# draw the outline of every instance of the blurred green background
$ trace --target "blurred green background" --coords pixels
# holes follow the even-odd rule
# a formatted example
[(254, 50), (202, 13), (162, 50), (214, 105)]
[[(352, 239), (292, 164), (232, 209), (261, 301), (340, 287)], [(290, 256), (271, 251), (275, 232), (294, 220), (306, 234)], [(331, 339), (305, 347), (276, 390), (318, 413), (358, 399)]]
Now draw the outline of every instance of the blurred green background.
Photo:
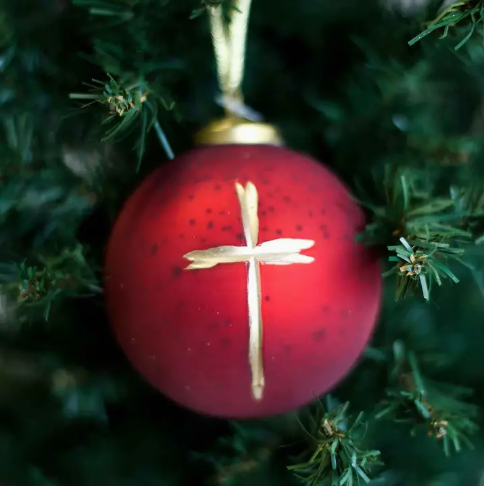
[[(222, 111), (216, 104), (217, 82), (206, 9), (213, 2), (192, 0), (0, 0), (0, 480), (4, 486), (160, 486), (164, 485), (285, 486), (301, 484), (311, 486), (371, 484), (377, 486), (483, 486), (484, 450), (481, 407), (484, 403), (484, 269), (482, 245), (484, 204), (482, 151), (484, 64), (482, 1), (459, 2), (443, 16), (443, 26), (452, 25), (445, 39), (443, 27), (410, 47), (408, 43), (441, 13), (442, 1), (254, 0), (251, 14), (244, 90), (247, 103), (280, 128), (288, 145), (320, 159), (343, 178), (368, 211), (369, 225), (361, 238), (379, 250), (388, 269), (399, 269), (388, 258), (396, 255), (400, 235), (412, 241), (415, 248), (430, 250), (442, 277), (447, 276), (439, 287), (433, 273), (429, 299), (424, 299), (420, 280), (387, 278), (381, 318), (375, 336), (356, 370), (330, 395), (299, 413), (269, 420), (236, 423), (202, 417), (177, 407), (142, 381), (117, 347), (105, 315), (101, 278), (104, 249), (114, 218), (130, 192), (152, 169), (168, 161), (167, 142), (176, 156), (191, 147), (194, 133)], [(111, 112), (106, 86), (115, 94), (132, 95), (139, 88), (148, 93), (149, 107), (135, 113), (129, 106), (121, 117)], [(349, 429), (360, 412), (365, 412), (359, 427)], [(414, 290), (396, 302), (397, 289)], [(454, 49), (473, 30), (463, 47)], [(442, 242), (457, 252), (447, 254)], [(147, 128), (153, 118), (159, 125)]]

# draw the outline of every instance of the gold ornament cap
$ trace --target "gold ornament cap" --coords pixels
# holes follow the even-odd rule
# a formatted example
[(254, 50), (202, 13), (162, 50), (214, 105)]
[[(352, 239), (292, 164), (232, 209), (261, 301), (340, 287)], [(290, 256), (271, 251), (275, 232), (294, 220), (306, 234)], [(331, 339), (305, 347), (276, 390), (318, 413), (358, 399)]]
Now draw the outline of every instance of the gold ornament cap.
[(221, 145), (236, 144), (259, 145), (266, 145), (281, 146), (285, 144), (278, 130), (273, 126), (269, 124), (261, 122), (254, 122), (235, 117), (228, 117), (222, 119), (213, 121), (206, 127), (196, 134), (195, 139), (196, 144), (201, 145)]

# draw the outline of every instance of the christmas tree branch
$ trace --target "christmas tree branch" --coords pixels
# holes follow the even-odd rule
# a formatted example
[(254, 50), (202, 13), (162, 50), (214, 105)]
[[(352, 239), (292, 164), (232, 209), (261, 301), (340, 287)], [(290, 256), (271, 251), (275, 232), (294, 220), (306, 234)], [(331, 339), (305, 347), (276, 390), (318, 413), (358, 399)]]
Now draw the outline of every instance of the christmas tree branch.
[(311, 416), (307, 424), (301, 424), (309, 442), (309, 449), (298, 458), (299, 463), (288, 467), (306, 486), (330, 486), (339, 485), (368, 484), (373, 476), (374, 467), (381, 464), (379, 451), (365, 449), (362, 443), (366, 428), (362, 412), (354, 419), (350, 419), (347, 415), (349, 403), (326, 412), (320, 403), (315, 415)]
[(408, 42), (410, 46), (414, 45), (428, 35), (438, 30), (443, 30), (440, 40), (448, 36), (450, 28), (465, 23), (470, 25), (467, 33), (463, 39), (455, 46), (455, 50), (459, 49), (467, 43), (476, 31), (477, 26), (484, 21), (484, 0), (460, 0), (455, 2), (443, 9), (436, 19), (430, 22), (425, 30)]
[(467, 188), (455, 186), (451, 186), (451, 194), (454, 206), (460, 211), (464, 212), (466, 215), (463, 220), (463, 227), (471, 233), (475, 244), (478, 245), (484, 243), (484, 182), (479, 178), (476, 180), (472, 180)]
[(473, 447), (467, 435), (476, 433), (478, 428), (474, 420), (478, 414), (478, 407), (463, 400), (472, 394), (471, 390), (465, 388), (433, 381), (425, 377), (421, 371), (415, 353), (407, 350), (401, 341), (396, 341), (393, 348), (393, 357), (394, 361), (391, 377), (392, 384), (387, 391), (387, 399), (383, 405), (381, 411), (376, 415), (376, 419), (390, 418), (397, 422), (407, 423), (411, 425), (411, 434), (416, 435), (420, 429), (425, 430), (428, 436), (433, 438), (442, 444), (445, 455), (450, 455), (452, 449), (459, 452), (463, 445)]
[(86, 94), (74, 93), (70, 94), (70, 99), (91, 100), (84, 107), (88, 106), (92, 103), (100, 103), (108, 108), (108, 114), (101, 125), (111, 124), (110, 128), (106, 131), (102, 141), (119, 140), (126, 136), (139, 127), (140, 133), (135, 145), (137, 156), (138, 170), (144, 155), (146, 144), (146, 138), (151, 129), (154, 129), (160, 143), (169, 159), (174, 159), (174, 154), (165, 134), (162, 129), (158, 119), (158, 103), (161, 103), (167, 111), (173, 108), (173, 104), (167, 105), (163, 99), (157, 99), (151, 95), (148, 85), (143, 81), (124, 87), (108, 74), (109, 80), (106, 84), (97, 80), (93, 80), (94, 84), (90, 86), (91, 92)]
[[(179, 67), (178, 63), (161, 61), (164, 56), (154, 50), (147, 40), (150, 34), (146, 30), (145, 16), (150, 16), (154, 27), (154, 19), (160, 15), (159, 10), (155, 11), (153, 3), (136, 0), (121, 3), (107, 0), (77, 0), (74, 4), (88, 11), (95, 27), (88, 32), (92, 37), (95, 54), (91, 56), (82, 56), (88, 61), (99, 66), (110, 78), (106, 81), (93, 80), (88, 93), (72, 93), (69, 98), (89, 101), (84, 107), (99, 103), (107, 108), (107, 113), (103, 118), (102, 126), (109, 125), (101, 141), (118, 141), (132, 134), (137, 130), (134, 144), (138, 169), (146, 150), (146, 139), (149, 133), (153, 131), (168, 158), (173, 159), (174, 153), (160, 122), (160, 108), (168, 111), (173, 109), (174, 105), (160, 81), (162, 74), (165, 79), (167, 70)], [(123, 26), (123, 36), (112, 36), (113, 29)]]
[(83, 248), (79, 246), (73, 249), (66, 249), (59, 254), (51, 256), (38, 256), (38, 266), (29, 266), (25, 261), (19, 264), (2, 265), (0, 273), (1, 290), (5, 300), (4, 307), (8, 308), (10, 303), (17, 302), (16, 316), (4, 316), (21, 323), (33, 321), (40, 319), (48, 320), (52, 306), (56, 302), (67, 297), (86, 297), (101, 293), (101, 288), (95, 276), (95, 270), (85, 257)]
[(230, 422), (232, 433), (219, 439), (215, 447), (208, 453), (192, 453), (193, 459), (197, 462), (209, 464), (214, 470), (210, 483), (219, 486), (227, 486), (233, 484), (250, 484), (252, 476), (263, 475), (274, 470), (273, 458), (275, 451), (281, 447), (282, 437), (273, 431), (268, 423), (246, 423)]
[(480, 206), (472, 206), (456, 199), (456, 189), (449, 190), (448, 198), (438, 195), (431, 183), (423, 184), (418, 170), (389, 169), (384, 182), (385, 192), (385, 204), (381, 206), (367, 205), (374, 216), (358, 239), (369, 244), (382, 244), (386, 241), (397, 240), (397, 244), (386, 244), (387, 248), (390, 253), (389, 261), (395, 264), (382, 275), (386, 276), (397, 275), (397, 283), (396, 300), (402, 298), (419, 288), (425, 300), (429, 301), (433, 284), (440, 286), (445, 279), (458, 283), (458, 279), (449, 266), (449, 262), (453, 261), (472, 269), (472, 266), (463, 259), (466, 248), (475, 243), (474, 235), (469, 221), (480, 217)]
[(135, 16), (134, 9), (139, 2), (139, 0), (125, 0), (122, 2), (115, 0), (74, 0), (74, 4), (87, 10), (90, 15), (103, 17), (107, 17), (113, 20), (117, 20), (121, 22), (132, 20)]
[(433, 282), (440, 286), (444, 278), (449, 278), (455, 283), (459, 282), (458, 278), (453, 274), (449, 267), (440, 261), (439, 258), (451, 257), (460, 261), (459, 257), (464, 253), (463, 249), (455, 248), (451, 248), (448, 244), (436, 241), (426, 241), (417, 239), (408, 241), (402, 237), (400, 239), (401, 245), (393, 246), (389, 246), (388, 249), (395, 252), (397, 256), (390, 256), (388, 261), (397, 262), (397, 265), (382, 275), (385, 277), (390, 275), (397, 274), (397, 285), (396, 300), (406, 296), (409, 291), (413, 291), (419, 284), (424, 298), (427, 302), (430, 298), (430, 292)]

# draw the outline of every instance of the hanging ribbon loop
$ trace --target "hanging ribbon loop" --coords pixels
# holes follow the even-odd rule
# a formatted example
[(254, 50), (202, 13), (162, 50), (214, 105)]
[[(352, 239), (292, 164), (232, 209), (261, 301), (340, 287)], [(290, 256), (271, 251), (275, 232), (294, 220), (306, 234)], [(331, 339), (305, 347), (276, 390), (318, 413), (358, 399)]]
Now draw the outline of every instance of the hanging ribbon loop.
[(252, 0), (237, 0), (228, 26), (225, 25), (221, 6), (210, 8), (211, 33), (217, 66), (219, 85), (222, 95), (222, 103), (227, 112), (240, 116), (242, 112), (250, 112), (243, 104), (242, 85), (244, 73), (247, 33)]
[(246, 144), (283, 145), (283, 141), (277, 129), (268, 123), (264, 123), (262, 115), (245, 104), (242, 92), (246, 52), (246, 45), (250, 11), (252, 0), (235, 0), (229, 23), (224, 21), (224, 14), (221, 5), (209, 8), (209, 14), (213, 46), (216, 62), (220, 94), (216, 98), (215, 102), (225, 110), (225, 117), (220, 120), (213, 121), (196, 135), (196, 143), (203, 145)]

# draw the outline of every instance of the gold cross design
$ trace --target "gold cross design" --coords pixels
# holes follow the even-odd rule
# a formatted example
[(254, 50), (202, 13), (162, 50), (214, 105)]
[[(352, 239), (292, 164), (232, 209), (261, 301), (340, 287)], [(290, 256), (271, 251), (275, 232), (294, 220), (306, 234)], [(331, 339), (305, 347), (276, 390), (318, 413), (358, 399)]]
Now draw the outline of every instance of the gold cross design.
[(206, 269), (214, 267), (219, 264), (244, 262), (248, 263), (248, 279), (247, 288), (249, 319), (249, 360), (252, 376), (252, 395), (256, 401), (262, 400), (265, 384), (262, 350), (263, 332), (261, 297), (261, 285), (260, 264), (286, 265), (293, 264), (308, 264), (314, 261), (313, 257), (300, 254), (301, 251), (313, 247), (315, 242), (311, 240), (301, 239), (282, 238), (264, 242), (258, 245), (259, 224), (258, 211), (258, 193), (254, 183), (248, 182), (246, 187), (236, 182), (236, 192), (239, 200), (246, 246), (221, 246), (203, 250), (197, 250), (184, 255), (184, 258), (192, 262), (185, 270), (191, 270)]

